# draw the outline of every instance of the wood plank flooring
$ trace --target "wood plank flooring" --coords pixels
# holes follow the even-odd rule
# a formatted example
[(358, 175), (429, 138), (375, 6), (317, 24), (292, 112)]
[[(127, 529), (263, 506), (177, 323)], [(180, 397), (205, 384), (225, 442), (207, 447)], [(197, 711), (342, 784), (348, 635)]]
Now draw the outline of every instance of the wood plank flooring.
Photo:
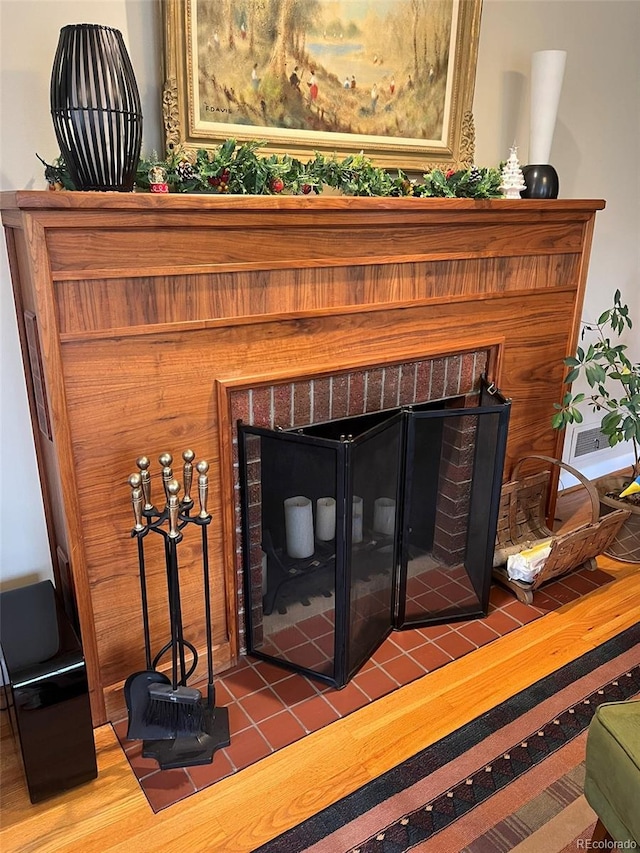
[[(485, 646), (282, 750), (251, 767), (154, 815), (133, 775), (110, 725), (95, 730), (100, 775), (95, 781), (37, 806), (30, 804), (12, 741), (5, 736), (0, 743), (0, 850), (4, 853), (89, 853), (140, 853), (163, 852), (250, 853), (259, 845), (340, 798), (519, 691), (637, 622), (640, 596), (640, 567), (599, 557), (598, 566), (616, 576), (616, 581)], [(582, 511), (580, 500), (569, 497), (558, 504), (571, 524), (576, 524)]]

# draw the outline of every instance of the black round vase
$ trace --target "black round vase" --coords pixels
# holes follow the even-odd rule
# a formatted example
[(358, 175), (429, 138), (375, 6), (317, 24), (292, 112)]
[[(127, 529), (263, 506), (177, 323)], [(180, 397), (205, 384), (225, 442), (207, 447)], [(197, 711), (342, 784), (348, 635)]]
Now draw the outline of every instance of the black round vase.
[(51, 113), (60, 150), (76, 190), (132, 191), (141, 148), (142, 132), (142, 116), (140, 98), (132, 66), (121, 33), (113, 28), (92, 24), (76, 24), (62, 27), (53, 65), (50, 91)]
[(527, 165), (522, 168), (526, 189), (520, 193), (522, 198), (543, 199), (553, 199), (558, 197), (559, 189), (559, 180), (558, 175), (554, 167), (545, 163), (544, 165)]

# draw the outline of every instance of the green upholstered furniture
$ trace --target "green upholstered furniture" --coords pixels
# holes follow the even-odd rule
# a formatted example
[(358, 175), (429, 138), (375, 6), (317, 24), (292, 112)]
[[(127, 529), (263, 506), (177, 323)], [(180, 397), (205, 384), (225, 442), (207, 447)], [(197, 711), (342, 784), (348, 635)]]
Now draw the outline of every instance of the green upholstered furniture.
[(599, 706), (590, 724), (586, 749), (586, 774), (584, 792), (587, 800), (612, 838), (620, 842), (635, 842), (640, 845), (640, 700), (606, 703)]

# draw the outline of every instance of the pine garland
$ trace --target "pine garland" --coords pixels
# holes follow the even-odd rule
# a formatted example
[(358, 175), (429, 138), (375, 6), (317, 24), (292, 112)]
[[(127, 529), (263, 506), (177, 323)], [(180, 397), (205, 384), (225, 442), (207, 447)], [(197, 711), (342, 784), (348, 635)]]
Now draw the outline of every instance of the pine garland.
[[(212, 194), (218, 193), (262, 195), (322, 193), (324, 187), (334, 188), (349, 196), (394, 197), (402, 196), (481, 199), (502, 197), (500, 169), (478, 168), (442, 171), (436, 168), (424, 174), (421, 181), (410, 180), (402, 170), (392, 173), (376, 166), (362, 153), (348, 156), (341, 160), (318, 153), (306, 163), (287, 155), (258, 155), (265, 142), (253, 141), (238, 144), (235, 139), (228, 139), (215, 149), (201, 149), (191, 156), (179, 149), (170, 152), (164, 161), (154, 154), (151, 158), (142, 158), (138, 165), (135, 184), (138, 190), (150, 190), (149, 170), (160, 168), (170, 192)], [(51, 166), (43, 161), (47, 180), (66, 189), (74, 189), (63, 160), (60, 156)]]

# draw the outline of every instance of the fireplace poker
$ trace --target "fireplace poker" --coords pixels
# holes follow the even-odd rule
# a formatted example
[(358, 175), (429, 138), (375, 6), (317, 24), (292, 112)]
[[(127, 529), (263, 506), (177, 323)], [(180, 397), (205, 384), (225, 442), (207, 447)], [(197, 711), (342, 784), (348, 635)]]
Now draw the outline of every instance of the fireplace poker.
[(208, 551), (207, 526), (212, 518), (206, 508), (208, 489), (208, 463), (203, 460), (197, 463), (198, 479), (198, 491), (200, 510), (197, 518), (201, 522), (202, 540), (203, 577), (205, 609), (205, 621), (207, 652), (207, 673), (208, 677), (207, 692), (207, 704), (210, 709), (215, 709), (215, 695), (213, 661), (212, 623), (211, 614), (211, 598)]
[[(143, 540), (141, 536), (137, 536), (139, 567), (139, 573), (145, 654), (146, 670), (152, 670), (151, 655), (150, 630), (149, 622), (147, 590)], [(132, 474), (129, 479), (132, 492), (131, 497), (135, 522), (132, 535), (143, 531), (145, 526), (142, 522), (142, 511), (144, 500), (144, 491), (142, 485), (142, 478), (140, 474)]]

